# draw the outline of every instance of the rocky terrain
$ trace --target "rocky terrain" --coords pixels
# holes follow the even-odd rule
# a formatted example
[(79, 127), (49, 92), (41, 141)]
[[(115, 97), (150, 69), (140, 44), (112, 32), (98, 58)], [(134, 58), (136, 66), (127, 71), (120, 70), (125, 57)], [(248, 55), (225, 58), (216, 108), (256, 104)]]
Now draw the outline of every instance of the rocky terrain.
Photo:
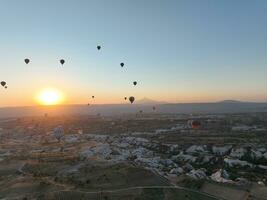
[[(128, 188), (142, 191), (132, 194), (131, 198), (138, 199), (137, 194), (143, 196), (148, 187), (161, 187), (154, 190), (162, 190), (162, 187), (176, 187), (174, 193), (181, 190), (192, 198), (216, 199), (216, 193), (208, 189), (214, 186), (223, 187), (231, 187), (240, 190), (242, 195), (254, 199), (261, 199), (252, 195), (254, 188), (262, 188), (262, 193), (266, 192), (267, 168), (267, 148), (265, 140), (258, 141), (258, 134), (262, 138), (266, 137), (265, 125), (259, 125), (250, 130), (233, 132), (231, 125), (224, 125), (223, 129), (231, 132), (233, 141), (229, 142), (222, 142), (221, 138), (229, 137), (229, 133), (222, 133), (218, 127), (211, 127), (207, 125), (195, 130), (188, 126), (187, 117), (162, 117), (155, 125), (152, 118), (140, 117), (126, 121), (116, 118), (99, 118), (95, 119), (80, 117), (80, 119), (64, 117), (45, 119), (39, 117), (35, 118), (10, 119), (1, 121), (0, 170), (0, 197), (7, 199), (56, 199), (57, 195), (62, 196), (70, 194), (82, 199), (82, 195), (100, 196), (108, 192)], [(136, 126), (143, 124), (150, 124), (150, 128), (143, 125), (144, 131), (130, 131)], [(167, 196), (172, 194), (165, 188), (160, 194)], [(106, 198), (112, 199), (111, 194), (106, 194)], [(202, 116), (203, 120), (208, 121), (207, 116)], [(191, 138), (195, 138), (191, 143), (187, 141)], [(204, 143), (205, 136), (209, 142)], [(168, 140), (171, 134), (173, 141)], [(234, 141), (237, 134), (239, 140)], [(128, 195), (132, 191), (124, 191)], [(207, 183), (212, 185), (207, 188)], [(123, 123), (127, 127), (122, 128)], [(246, 137), (250, 131), (250, 137)], [(247, 143), (242, 143), (245, 139)], [(198, 138), (199, 142), (194, 141)], [(216, 137), (215, 133), (220, 136)]]

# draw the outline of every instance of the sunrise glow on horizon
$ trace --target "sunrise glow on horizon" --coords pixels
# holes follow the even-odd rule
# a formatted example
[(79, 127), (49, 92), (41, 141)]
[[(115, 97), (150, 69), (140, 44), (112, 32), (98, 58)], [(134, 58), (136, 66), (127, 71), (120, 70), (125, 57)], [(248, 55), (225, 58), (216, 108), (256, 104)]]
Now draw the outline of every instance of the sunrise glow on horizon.
[(64, 98), (61, 92), (55, 89), (46, 89), (42, 90), (38, 95), (37, 98), (37, 102), (41, 105), (58, 105), (62, 103), (64, 99)]
[[(125, 103), (124, 97), (134, 96), (137, 100), (145, 98), (172, 103), (213, 102), (229, 99), (242, 101), (267, 102), (266, 87), (267, 61), (266, 57), (267, 47), (266, 40), (267, 28), (266, 24), (267, 14), (267, 2), (261, 1), (252, 2), (239, 0), (235, 1), (214, 1), (204, 0), (200, 2), (192, 0), (182, 1), (169, 0), (125, 1), (121, 0), (107, 1), (87, 0), (75, 1), (51, 0), (41, 1), (29, 0), (25, 1), (5, 1), (1, 4), (0, 11), (1, 32), (0, 37), (0, 51), (2, 59), (0, 61), (0, 81), (6, 81), (8, 88), (0, 87), (0, 107), (11, 106), (51, 105), (74, 104), (116, 104)], [(62, 96), (55, 93), (49, 93), (39, 94), (47, 86), (56, 89)], [(132, 85), (133, 81), (137, 81), (137, 86)], [(29, 63), (25, 63), (25, 59), (29, 59)], [(97, 98), (91, 99), (92, 94)], [(36, 101), (36, 92), (39, 96)], [(64, 63), (59, 62), (64, 58)], [(123, 68), (119, 63), (124, 63)]]

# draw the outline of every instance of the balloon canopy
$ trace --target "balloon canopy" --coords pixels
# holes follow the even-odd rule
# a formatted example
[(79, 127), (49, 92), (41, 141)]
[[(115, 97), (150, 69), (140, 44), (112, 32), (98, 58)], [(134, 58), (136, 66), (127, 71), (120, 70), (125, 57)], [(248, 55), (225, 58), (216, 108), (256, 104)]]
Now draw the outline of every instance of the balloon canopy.
[(131, 101), (131, 105), (135, 100), (136, 99), (132, 96), (130, 97), (129, 98), (130, 103)]
[(202, 127), (200, 126), (202, 126), (200, 121), (194, 120), (189, 120), (188, 123), (189, 127), (193, 128), (194, 129), (198, 129)]
[(54, 128), (53, 133), (55, 138), (60, 141), (60, 140), (64, 135), (64, 130), (62, 126), (57, 126), (59, 127)]
[(30, 61), (30, 59), (26, 58), (25, 60), (24, 58), (24, 61), (27, 65)]
[(6, 82), (5, 81), (1, 81), (1, 86), (5, 87), (6, 86)]
[(63, 65), (65, 62), (65, 60), (63, 59), (60, 60), (61, 65)]

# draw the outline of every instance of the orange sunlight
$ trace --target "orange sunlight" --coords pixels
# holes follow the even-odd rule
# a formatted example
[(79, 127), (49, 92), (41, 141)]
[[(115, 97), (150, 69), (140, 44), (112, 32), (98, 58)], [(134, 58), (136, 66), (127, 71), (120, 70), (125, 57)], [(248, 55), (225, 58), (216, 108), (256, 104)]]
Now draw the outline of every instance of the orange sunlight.
[(38, 103), (42, 105), (57, 105), (62, 103), (64, 99), (63, 95), (59, 90), (51, 88), (47, 89), (45, 89), (41, 91), (41, 92), (37, 94), (37, 98), (36, 98)]

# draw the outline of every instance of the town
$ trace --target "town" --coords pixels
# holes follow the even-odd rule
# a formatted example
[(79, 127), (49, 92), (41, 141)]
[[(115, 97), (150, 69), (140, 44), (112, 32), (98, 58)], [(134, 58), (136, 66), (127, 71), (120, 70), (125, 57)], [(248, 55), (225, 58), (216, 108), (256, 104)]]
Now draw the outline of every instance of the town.
[[(21, 198), (53, 199), (57, 195), (62, 198), (80, 198), (90, 195), (103, 196), (107, 199), (116, 199), (107, 190), (116, 190), (128, 187), (144, 187), (142, 192), (125, 191), (120, 198), (127, 194), (131, 199), (145, 195), (145, 187), (157, 186), (178, 188), (173, 193), (164, 195), (177, 195), (178, 189), (183, 190), (184, 198), (199, 199), (265, 199), (267, 195), (267, 147), (267, 113), (226, 114), (191, 114), (185, 115), (171, 114), (139, 113), (119, 116), (84, 115), (78, 116), (55, 116), (29, 117), (2, 119), (0, 123), (0, 165), (1, 185), (0, 194), (12, 198)], [(166, 193), (167, 188), (160, 192)]]

